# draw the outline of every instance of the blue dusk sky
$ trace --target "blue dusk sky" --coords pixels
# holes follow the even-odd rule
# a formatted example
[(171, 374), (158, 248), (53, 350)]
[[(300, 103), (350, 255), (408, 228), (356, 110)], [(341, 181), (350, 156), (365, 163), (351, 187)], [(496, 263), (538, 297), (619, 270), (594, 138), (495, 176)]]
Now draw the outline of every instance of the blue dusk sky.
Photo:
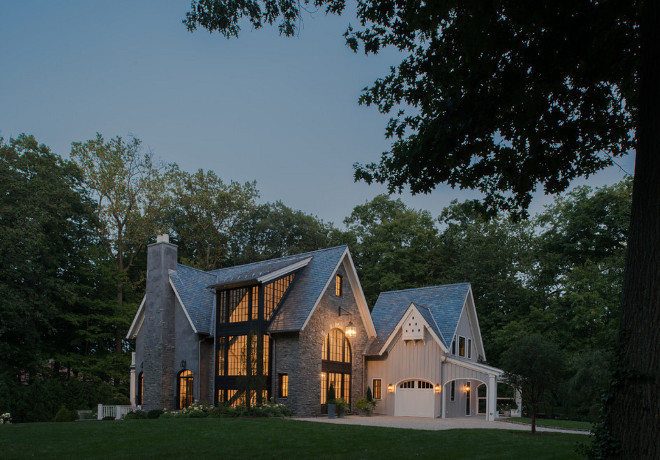
[[(213, 170), (225, 181), (256, 181), (263, 202), (282, 200), (285, 204), (339, 225), (354, 207), (387, 190), (384, 186), (353, 182), (353, 164), (377, 161), (390, 144), (383, 134), (388, 117), (356, 103), (361, 91), (401, 59), (395, 51), (386, 51), (376, 57), (353, 53), (345, 46), (342, 34), (354, 16), (326, 16), (321, 12), (306, 14), (299, 37), (283, 38), (271, 27), (256, 31), (247, 25), (238, 38), (229, 40), (201, 29), (191, 34), (181, 22), (191, 3), (186, 0), (97, 1), (5, 0), (0, 3), (0, 137), (7, 139), (27, 132), (65, 158), (69, 156), (71, 142), (92, 139), (98, 131), (106, 138), (134, 135), (163, 162), (174, 162), (190, 173), (200, 168)], [(441, 186), (430, 195), (413, 197), (406, 193), (400, 196), (410, 207), (427, 209), (435, 216), (454, 199), (479, 198), (479, 193)], [(614, 166), (581, 183), (597, 186), (614, 183), (624, 176), (620, 168)], [(533, 213), (552, 200), (539, 194), (533, 203)], [(627, 172), (634, 172), (632, 155), (618, 161)]]

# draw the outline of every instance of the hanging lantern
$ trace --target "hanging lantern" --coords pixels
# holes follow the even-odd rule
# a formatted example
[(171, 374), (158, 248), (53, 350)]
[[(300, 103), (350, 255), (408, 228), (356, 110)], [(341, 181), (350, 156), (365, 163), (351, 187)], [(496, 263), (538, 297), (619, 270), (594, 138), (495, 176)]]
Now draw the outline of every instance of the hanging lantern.
[(352, 321), (349, 321), (348, 325), (346, 326), (345, 333), (346, 336), (352, 338), (356, 336), (357, 330), (356, 332), (356, 328), (353, 324)]

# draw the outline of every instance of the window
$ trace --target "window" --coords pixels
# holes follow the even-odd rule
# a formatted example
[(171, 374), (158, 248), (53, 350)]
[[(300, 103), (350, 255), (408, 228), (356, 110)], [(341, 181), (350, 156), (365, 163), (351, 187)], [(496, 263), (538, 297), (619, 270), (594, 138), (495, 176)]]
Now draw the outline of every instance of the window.
[(288, 396), (289, 381), (288, 380), (288, 374), (280, 374), (279, 373), (278, 378), (279, 398), (287, 398)]
[(272, 282), (264, 286), (264, 319), (268, 321), (271, 317), (294, 278), (294, 274), (292, 274)]
[(410, 389), (414, 388), (414, 381), (412, 380), (408, 380), (410, 381), (405, 381), (399, 384), (399, 388), (404, 389)]
[(229, 306), (229, 323), (243, 322), (248, 320), (249, 294), (249, 289), (235, 289), (230, 291)]
[(178, 395), (177, 400), (177, 409), (181, 409), (189, 407), (193, 402), (193, 373), (189, 370), (182, 370), (178, 375), (178, 380), (177, 391)]
[(454, 337), (454, 340), (452, 342), (451, 348), (451, 352), (454, 356), (456, 353), (456, 341)]
[(218, 359), (217, 364), (218, 372), (218, 376), (226, 376), (225, 359), (226, 343), (227, 337), (218, 337), (217, 342), (218, 340)]
[(138, 376), (137, 384), (136, 399), (136, 405), (142, 406), (143, 402), (143, 372), (140, 372)]
[(382, 395), (381, 390), (382, 386), (381, 379), (373, 379), (372, 383), (373, 391), (373, 398), (379, 400), (382, 398), (381, 393)]
[(228, 362), (228, 370), (227, 375), (246, 375), (247, 353), (247, 336), (236, 336), (232, 337), (229, 337), (229, 346), (227, 362)]
[(465, 337), (459, 336), (459, 356), (465, 357)]
[(330, 361), (347, 363), (351, 363), (351, 349), (349, 341), (345, 337), (344, 333), (339, 328), (331, 330), (323, 344), (322, 355), (322, 359)]
[(332, 329), (325, 338), (322, 348), (321, 377), (321, 405), (326, 404), (327, 396), (327, 392), (331, 383), (335, 391), (335, 398), (341, 398), (346, 402), (350, 404), (351, 376), (352, 370), (352, 355), (350, 342), (348, 340), (340, 329)]
[(468, 339), (467, 342), (467, 358), (471, 358), (471, 339)]
[(451, 382), (450, 393), (450, 400), (453, 401), (455, 400), (455, 381), (453, 381)]
[(343, 279), (341, 275), (337, 274), (336, 277), (336, 296), (342, 296), (343, 288)]

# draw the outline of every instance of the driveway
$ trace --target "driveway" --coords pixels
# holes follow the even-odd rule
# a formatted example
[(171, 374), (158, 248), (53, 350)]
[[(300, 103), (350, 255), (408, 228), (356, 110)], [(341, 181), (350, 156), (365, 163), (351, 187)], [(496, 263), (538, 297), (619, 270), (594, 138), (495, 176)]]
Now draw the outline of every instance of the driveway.
[[(446, 418), (448, 419), (434, 418), (391, 416), (377, 415), (370, 417), (362, 417), (355, 415), (352, 415), (341, 418), (329, 419), (325, 417), (297, 418), (297, 420), (321, 423), (330, 423), (348, 425), (358, 425), (408, 429), (427, 430), (472, 429), (496, 429), (530, 431), (530, 425), (500, 421), (488, 422), (482, 417)], [(590, 433), (585, 431), (549, 428), (537, 426), (537, 431), (550, 432), (556, 432), (588, 435)]]

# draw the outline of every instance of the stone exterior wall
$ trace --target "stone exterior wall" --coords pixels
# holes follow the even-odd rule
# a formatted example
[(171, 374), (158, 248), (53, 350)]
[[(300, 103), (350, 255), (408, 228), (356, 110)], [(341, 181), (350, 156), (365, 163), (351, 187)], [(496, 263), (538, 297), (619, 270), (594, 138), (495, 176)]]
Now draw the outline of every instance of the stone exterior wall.
[[(340, 328), (343, 332), (350, 321), (357, 329), (356, 337), (349, 338), (352, 353), (351, 404), (353, 408), (358, 398), (363, 397), (365, 389), (364, 378), (364, 361), (363, 354), (368, 338), (355, 300), (354, 291), (347, 276), (344, 262), (336, 272), (342, 276), (344, 282), (342, 297), (335, 296), (335, 275), (332, 279), (323, 295), (319, 304), (306, 325), (305, 329), (296, 334), (274, 336), (275, 348), (273, 379), (273, 394), (277, 401), (285, 404), (292, 409), (297, 416), (315, 416), (321, 414), (321, 356), (324, 339), (333, 328)], [(278, 373), (287, 373), (289, 377), (289, 396), (286, 400), (278, 399)], [(341, 316), (337, 313), (342, 308)]]
[(175, 295), (169, 283), (168, 269), (176, 269), (177, 257), (177, 247), (172, 244), (162, 242), (149, 245), (147, 263), (147, 279), (144, 322), (140, 330), (138, 342), (140, 346), (138, 353), (140, 361), (136, 363), (138, 367), (143, 363), (144, 382), (143, 387), (143, 408), (147, 410), (174, 407), (174, 379), (170, 377), (174, 374), (173, 362), (176, 344), (175, 337)]

